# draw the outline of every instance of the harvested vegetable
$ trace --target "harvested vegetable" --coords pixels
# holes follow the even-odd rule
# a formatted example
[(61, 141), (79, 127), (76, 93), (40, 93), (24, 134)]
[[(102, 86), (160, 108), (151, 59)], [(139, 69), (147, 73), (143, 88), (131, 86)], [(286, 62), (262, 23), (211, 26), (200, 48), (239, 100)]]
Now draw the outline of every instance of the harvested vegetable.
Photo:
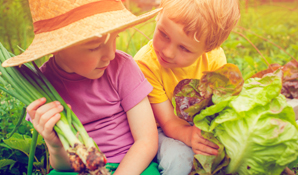
[(194, 116), (204, 108), (213, 104), (211, 100), (213, 97), (213, 101), (217, 101), (223, 98), (240, 93), (244, 81), (240, 71), (236, 65), (230, 64), (229, 63), (215, 71), (205, 72), (201, 79), (202, 80), (194, 79), (184, 79), (178, 83), (174, 90), (172, 102), (175, 109), (176, 115), (187, 121), (192, 122)]
[[(60, 113), (61, 117), (59, 121), (56, 124), (54, 128), (57, 134), (69, 156), (71, 165), (75, 172), (79, 172), (81, 173), (88, 172), (91, 174), (108, 174), (108, 171), (104, 167), (107, 161), (105, 156), (98, 148), (94, 141), (88, 134), (80, 121), (77, 117), (64, 101), (46, 78), (40, 71), (34, 62), (31, 63), (35, 66), (34, 67), (27, 63), (18, 67), (14, 67), (4, 68), (0, 65), (0, 82), (5, 86), (10, 86), (14, 89), (8, 90), (0, 86), (0, 89), (13, 96), (18, 99), (26, 105), (28, 105), (32, 102), (43, 97), (47, 98), (47, 102), (58, 101), (63, 105), (64, 111)], [(0, 42), (0, 62), (1, 64), (12, 56)]]
[[(278, 70), (274, 73), (267, 74), (262, 78), (251, 78), (245, 81), (240, 93), (233, 93), (229, 96), (224, 93), (216, 96), (212, 95), (212, 105), (206, 107), (193, 116), (193, 121), (196, 127), (201, 128), (203, 137), (215, 143), (219, 146), (219, 154), (215, 156), (195, 155), (193, 167), (191, 174), (238, 174), (242, 175), (253, 174), (274, 174), (278, 175), (290, 164), (296, 161), (298, 157), (298, 126), (295, 120), (295, 114), (292, 107), (287, 103), (284, 95), (280, 94), (282, 87), (282, 72)], [(176, 106), (176, 110), (181, 108), (181, 106)], [(199, 92), (197, 88), (192, 91)], [(187, 94), (192, 94), (190, 89)], [(211, 81), (217, 84), (215, 79)], [(213, 87), (215, 85), (211, 84), (209, 86)]]

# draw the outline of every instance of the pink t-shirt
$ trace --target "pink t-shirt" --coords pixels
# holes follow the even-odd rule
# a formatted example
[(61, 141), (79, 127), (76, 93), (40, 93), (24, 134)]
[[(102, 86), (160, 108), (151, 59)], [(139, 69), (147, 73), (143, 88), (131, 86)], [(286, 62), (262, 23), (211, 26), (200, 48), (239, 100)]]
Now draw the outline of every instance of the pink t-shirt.
[(100, 150), (106, 155), (108, 162), (115, 163), (119, 163), (123, 158), (134, 142), (128, 123), (126, 112), (135, 106), (151, 92), (153, 88), (144, 76), (131, 56), (121, 51), (116, 51), (115, 59), (111, 61), (103, 76), (100, 78), (95, 80), (91, 80), (74, 73), (68, 73), (59, 68), (56, 64), (54, 58), (52, 58), (41, 67), (41, 70), (52, 84), (66, 103), (71, 105), (72, 109), (84, 126), (90, 137), (92, 137), (97, 144)]

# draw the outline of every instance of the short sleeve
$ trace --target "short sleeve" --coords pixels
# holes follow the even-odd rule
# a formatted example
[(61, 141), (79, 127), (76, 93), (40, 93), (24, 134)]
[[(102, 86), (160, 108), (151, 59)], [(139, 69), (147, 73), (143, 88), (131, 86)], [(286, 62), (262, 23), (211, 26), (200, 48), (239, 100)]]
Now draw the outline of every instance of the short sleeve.
[(167, 100), (168, 100), (161, 78), (158, 74), (158, 71), (153, 68), (149, 68), (148, 65), (145, 64), (141, 61), (137, 61), (137, 63), (140, 68), (144, 74), (147, 79), (153, 87), (153, 89), (148, 96), (150, 103), (161, 103)]
[(143, 73), (145, 77), (153, 87), (153, 89), (148, 96), (150, 103), (161, 103), (167, 100), (168, 98), (166, 94), (161, 76), (161, 67), (159, 67), (158, 61), (152, 47), (152, 39), (149, 43), (141, 48), (134, 57), (134, 59)]
[(117, 83), (117, 89), (121, 100), (121, 104), (124, 109), (126, 112), (135, 106), (142, 100), (152, 91), (152, 87), (145, 77), (140, 69), (132, 58), (132, 57), (126, 54), (125, 57), (127, 57), (123, 62), (117, 73), (118, 78)]
[(31, 118), (27, 112), (26, 115), (25, 120), (30, 121), (31, 121)]
[(215, 70), (221, 67), (227, 63), (227, 60), (224, 52), (222, 48), (220, 46), (220, 48), (212, 50), (212, 51), (208, 53), (209, 66), (208, 66), (210, 71)]

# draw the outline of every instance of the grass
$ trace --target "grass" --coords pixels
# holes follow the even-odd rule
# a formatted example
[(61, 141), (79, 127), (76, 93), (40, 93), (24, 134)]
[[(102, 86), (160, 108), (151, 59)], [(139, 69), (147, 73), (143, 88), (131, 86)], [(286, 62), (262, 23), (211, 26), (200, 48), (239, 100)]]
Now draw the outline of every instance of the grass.
[[(239, 66), (244, 77), (248, 77), (252, 74), (268, 67), (267, 62), (270, 64), (277, 63), (282, 65), (291, 60), (292, 59), (298, 59), (298, 54), (297, 50), (298, 42), (296, 33), (298, 33), (298, 25), (296, 21), (298, 21), (298, 3), (281, 3), (264, 5), (250, 8), (247, 11), (243, 9), (241, 19), (238, 25), (231, 34), (227, 41), (222, 46), (226, 53), (229, 62), (233, 63)], [(251, 44), (243, 37), (236, 33), (236, 32), (240, 33), (247, 37), (253, 44)], [(258, 50), (258, 51), (252, 46), (254, 45)]]
[[(298, 2), (293, 3), (273, 3), (262, 5), (258, 3), (256, 4), (253, 3), (249, 4), (249, 8), (246, 10), (244, 3), (241, 3), (241, 18), (237, 26), (230, 35), (228, 39), (222, 44), (222, 48), (224, 49), (228, 62), (235, 64), (239, 67), (245, 80), (257, 72), (268, 68), (268, 64), (277, 63), (283, 65), (292, 59), (298, 59), (298, 36), (295, 34), (298, 33)], [(121, 33), (118, 41), (117, 42), (117, 48), (124, 51), (133, 56), (135, 55), (138, 50), (152, 38), (155, 26), (155, 22), (153, 18), (149, 21), (134, 28), (136, 28), (144, 34), (142, 34), (133, 28), (127, 30)], [(139, 12), (135, 6), (133, 11)]]
[[(290, 3), (274, 3), (261, 5), (258, 1), (256, 5), (254, 3), (250, 3), (247, 11), (243, 0), (241, 2), (241, 20), (229, 37), (222, 45), (229, 63), (236, 64), (241, 71), (244, 78), (248, 78), (255, 73), (261, 70), (268, 68), (268, 64), (277, 63), (282, 65), (291, 60), (298, 58), (298, 22), (298, 2)], [(17, 55), (22, 51), (17, 47), (27, 48), (33, 40), (33, 30), (29, 7), (27, 0), (16, 0), (12, 1), (4, 0), (0, 0), (0, 14), (1, 18), (0, 23), (0, 42), (13, 53)], [(17, 149), (10, 149), (3, 141), (16, 125), (24, 104), (0, 91), (0, 157), (0, 174), (21, 174), (26, 171), (27, 156), (21, 151)], [(120, 36), (117, 41), (117, 49), (124, 51), (133, 56), (137, 53), (137, 51), (149, 41), (153, 36), (155, 25), (155, 19), (150, 20), (124, 31), (119, 34)], [(32, 126), (30, 122), (23, 121), (16, 133), (24, 137), (20, 139), (28, 141), (27, 137), (31, 137), (30, 129)], [(40, 147), (37, 153), (38, 160), (46, 160), (46, 149), (41, 141)], [(47, 169), (48, 163), (44, 161), (45, 163), (36, 164), (35, 169), (37, 174), (43, 169)], [(130, 8), (134, 14), (139, 15), (146, 12), (140, 10), (136, 5), (131, 3)], [(50, 57), (45, 57), (38, 60), (38, 66), (42, 65)], [(10, 159), (10, 164), (4, 165), (2, 161)]]

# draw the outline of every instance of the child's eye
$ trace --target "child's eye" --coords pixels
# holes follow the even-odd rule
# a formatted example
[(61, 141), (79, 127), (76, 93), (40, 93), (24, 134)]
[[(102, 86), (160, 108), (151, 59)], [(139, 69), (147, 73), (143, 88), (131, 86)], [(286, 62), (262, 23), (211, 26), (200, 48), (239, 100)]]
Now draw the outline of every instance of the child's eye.
[(183, 46), (180, 46), (180, 47), (183, 51), (190, 52), (190, 51)]
[(165, 33), (159, 30), (162, 36), (163, 37), (167, 39), (169, 38)]
[(98, 47), (91, 49), (88, 50), (92, 51), (96, 51), (100, 49), (101, 47), (101, 45), (99, 45)]

